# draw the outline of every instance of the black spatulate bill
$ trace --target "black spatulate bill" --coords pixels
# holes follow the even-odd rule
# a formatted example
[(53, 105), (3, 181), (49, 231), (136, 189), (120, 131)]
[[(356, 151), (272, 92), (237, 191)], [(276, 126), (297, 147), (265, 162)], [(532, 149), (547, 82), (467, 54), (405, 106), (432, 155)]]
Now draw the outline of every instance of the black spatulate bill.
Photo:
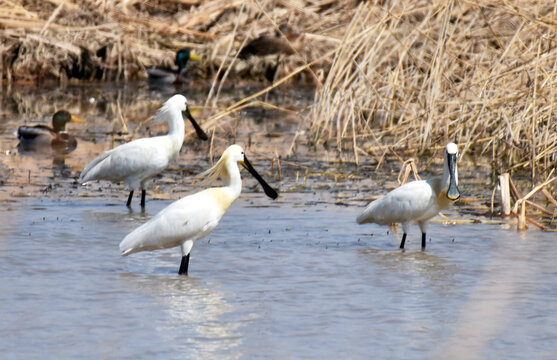
[(278, 197), (278, 193), (272, 188), (266, 182), (258, 173), (253, 167), (244, 154), (244, 160), (242, 164), (255, 178), (260, 183), (263, 188), (266, 195), (274, 200)]
[(203, 140), (208, 140), (208, 136), (207, 135), (201, 128), (191, 114), (188, 107), (186, 107), (186, 109), (184, 112), (187, 118), (189, 119), (193, 126), (195, 130), (198, 137)]

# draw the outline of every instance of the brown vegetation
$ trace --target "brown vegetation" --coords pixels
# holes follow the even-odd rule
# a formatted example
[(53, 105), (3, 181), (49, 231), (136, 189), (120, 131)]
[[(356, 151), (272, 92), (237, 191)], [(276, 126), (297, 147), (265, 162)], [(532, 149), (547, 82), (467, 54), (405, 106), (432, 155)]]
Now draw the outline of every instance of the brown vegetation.
[(240, 62), (236, 57), (243, 45), (261, 35), (274, 35), (285, 23), (311, 40), (311, 46), (294, 47), (298, 52), (280, 60), (281, 68), (277, 76), (288, 73), (289, 69), (317, 56), (338, 40), (325, 34), (339, 32), (338, 25), (348, 21), (356, 8), (354, 0), (336, 1), (324, 0), (295, 2), (287, 1), (268, 1), (173, 0), (169, 1), (155, 0), (146, 2), (135, 0), (122, 1), (110, 0), (9, 0), (0, 2), (1, 78), (9, 81), (38, 81), (46, 79), (58, 79), (77, 78), (82, 79), (129, 80), (144, 76), (144, 68), (159, 65), (173, 66), (175, 50), (188, 46), (203, 56), (203, 62), (192, 66), (196, 76), (213, 76), (218, 69), (237, 76), (248, 77), (264, 77), (270, 67), (276, 67), (278, 60), (275, 56)]
[[(527, 222), (545, 231), (557, 231), (553, 225), (557, 215), (557, 202), (552, 195), (546, 188), (554, 182), (557, 178), (552, 176), (554, 172), (552, 169), (547, 179), (540, 184), (536, 186), (524, 196), (520, 194), (508, 173), (505, 173), (499, 176), (499, 186), (501, 198), (501, 216), (505, 217), (510, 216), (517, 217), (517, 230), (522, 231), (527, 228)], [(534, 197), (538, 192), (542, 201), (542, 206), (539, 202), (534, 202)], [(526, 210), (528, 206), (530, 213), (533, 212), (538, 221), (527, 215)], [(514, 201), (514, 205), (511, 211), (511, 196)], [(492, 203), (491, 208), (492, 215), (494, 211), (492, 196)], [(547, 226), (542, 223), (546, 222)]]
[[(339, 152), (359, 163), (362, 156), (380, 166), (386, 157), (404, 150), (410, 155), (428, 153), (445, 146), (448, 141), (458, 142), (462, 153), (490, 159), (495, 173), (527, 171), (532, 182), (537, 182), (554, 168), (557, 161), (557, 114), (556, 110), (557, 60), (557, 7), (552, 0), (488, 1), (368, 1), (346, 0), (250, 1), (190, 0), (154, 1), (76, 0), (10, 0), (0, 3), (0, 78), (4, 81), (34, 82), (46, 79), (81, 79), (130, 80), (143, 77), (145, 67), (164, 65), (172, 67), (175, 50), (188, 46), (203, 56), (203, 62), (187, 64), (194, 78), (206, 78), (214, 81), (205, 104), (216, 105), (221, 85), (228, 82), (238, 85), (238, 78), (263, 79), (272, 71), (273, 85), (234, 104), (209, 118), (207, 126), (247, 106), (259, 105), (258, 98), (274, 88), (293, 81), (307, 81), (316, 85), (315, 103), (306, 117), (310, 143), (337, 147)], [(284, 54), (239, 58), (240, 50), (252, 40), (264, 35), (281, 37), (280, 28), (285, 24), (299, 32), (301, 41)]]
[(314, 144), (334, 142), (340, 151), (350, 149), (357, 163), (361, 155), (369, 155), (380, 164), (386, 153), (403, 149), (421, 153), (445, 146), (450, 141), (458, 142), (462, 153), (492, 158), (495, 172), (501, 173), (506, 170), (527, 169), (533, 179), (553, 169), (557, 161), (557, 8), (554, 1), (408, 1), (383, 4), (371, 3), (361, 5), (345, 32), (323, 87), (317, 91), (313, 108), (309, 118)]

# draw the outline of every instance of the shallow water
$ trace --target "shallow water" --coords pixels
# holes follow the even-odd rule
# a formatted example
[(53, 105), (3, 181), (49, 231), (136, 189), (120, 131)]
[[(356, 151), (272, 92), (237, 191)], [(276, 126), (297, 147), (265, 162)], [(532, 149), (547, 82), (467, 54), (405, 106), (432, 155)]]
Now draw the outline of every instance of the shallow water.
[[(245, 144), (252, 163), (273, 186), (281, 188), (281, 196), (274, 202), (263, 195), (248, 176), (244, 181), (244, 192), (211, 235), (197, 243), (191, 256), (189, 277), (178, 276), (180, 249), (140, 253), (121, 258), (117, 245), (125, 235), (176, 199), (201, 188), (195, 176), (209, 165), (210, 145), (189, 136), (175, 166), (156, 179), (148, 192), (146, 212), (141, 212), (136, 198), (131, 212), (124, 205), (127, 195), (124, 186), (97, 182), (85, 188), (75, 181), (81, 169), (94, 155), (123, 141), (112, 118), (115, 102), (120, 101), (131, 131), (139, 127), (138, 138), (163, 131), (140, 125), (170, 93), (144, 89), (119, 89), (72, 88), (47, 92), (20, 91), (2, 98), (3, 104), (14, 103), (13, 110), (2, 109), (0, 142), (3, 152), (0, 165), (0, 299), (0, 359), (73, 358), (132, 359), (282, 358), (427, 359), (554, 359), (557, 341), (557, 279), (555, 234), (531, 230), (518, 234), (512, 225), (448, 225), (432, 222), (426, 252), (421, 252), (419, 228), (413, 228), (404, 251), (398, 249), (401, 234), (383, 226), (355, 224), (355, 217), (365, 203), (394, 186), (398, 170), (379, 174), (364, 171), (368, 163), (355, 169), (333, 157), (333, 151), (298, 148), (296, 154), (278, 165), (277, 158), (287, 152), (298, 128), (297, 122), (282, 113), (252, 110), (241, 113), (236, 121), (219, 123), (213, 145), (216, 152), (235, 140)], [(45, 122), (53, 104), (57, 109), (66, 106), (89, 122), (70, 128), (80, 139), (75, 152), (54, 161), (52, 154), (19, 154), (13, 134), (19, 123), (40, 120)], [(469, 169), (461, 169), (461, 189), (470, 196), (472, 183), (485, 188), (485, 176)], [(482, 218), (460, 204), (443, 213), (453, 220)], [(301, 97), (284, 95), (283, 103), (294, 104)], [(189, 97), (194, 105), (202, 103), (202, 97)], [(486, 207), (483, 200), (475, 200), (473, 207)], [(235, 129), (249, 129), (249, 137)], [(204, 111), (193, 115), (203, 120)]]
[(146, 213), (120, 206), (107, 206), (103, 200), (61, 201), (28, 198), (18, 210), (2, 211), (0, 246), (1, 296), (0, 329), (0, 351), (6, 359), (61, 358), (258, 358), (334, 358), (339, 357), (420, 359), (427, 358), (554, 358), (557, 339), (557, 269), (553, 264), (557, 253), (553, 234), (537, 232), (527, 240), (515, 232), (484, 225), (452, 226), (433, 223), (427, 250), (422, 252), (417, 228), (411, 233), (406, 251), (396, 249), (400, 238), (383, 226), (357, 226), (354, 221), (357, 209), (321, 204), (306, 205), (308, 201), (328, 199), (320, 195), (286, 194), (274, 202), (256, 193), (244, 195), (234, 204), (215, 231), (196, 245), (192, 253), (189, 278), (176, 275), (180, 259), (179, 249), (140, 253), (127, 257), (119, 256), (118, 243), (127, 233), (168, 204), (168, 201), (150, 201)]

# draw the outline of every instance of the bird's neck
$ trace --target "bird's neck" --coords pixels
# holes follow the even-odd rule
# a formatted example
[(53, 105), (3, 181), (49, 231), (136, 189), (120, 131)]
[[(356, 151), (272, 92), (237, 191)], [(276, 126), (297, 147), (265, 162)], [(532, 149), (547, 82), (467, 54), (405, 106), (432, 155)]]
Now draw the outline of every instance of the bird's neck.
[[(441, 188), (445, 190), (449, 189), (450, 181), (450, 173), (449, 169), (448, 162), (447, 154), (445, 154), (444, 167), (443, 172), (443, 176), (441, 182)], [(458, 171), (455, 167), (455, 183), (458, 184)]]
[(57, 133), (64, 132), (66, 131), (66, 123), (62, 122), (63, 123), (58, 123), (54, 122), (53, 125), (53, 131)]
[(171, 137), (173, 144), (179, 150), (183, 144), (185, 131), (185, 127), (184, 122), (182, 118), (181, 111), (173, 109), (168, 118), (169, 133), (167, 134)]
[(450, 174), (448, 164), (447, 154), (445, 152), (444, 154), (445, 158), (444, 160), (443, 175), (441, 183), (441, 188), (444, 189), (448, 189), (450, 182)]
[(187, 59), (183, 60), (177, 62), (178, 68), (178, 69), (177, 73), (181, 73), (185, 68), (187, 63)]
[(242, 182), (238, 165), (234, 160), (228, 160), (226, 167), (228, 173), (229, 181), (227, 188), (228, 188), (234, 200), (239, 197), (242, 189)]

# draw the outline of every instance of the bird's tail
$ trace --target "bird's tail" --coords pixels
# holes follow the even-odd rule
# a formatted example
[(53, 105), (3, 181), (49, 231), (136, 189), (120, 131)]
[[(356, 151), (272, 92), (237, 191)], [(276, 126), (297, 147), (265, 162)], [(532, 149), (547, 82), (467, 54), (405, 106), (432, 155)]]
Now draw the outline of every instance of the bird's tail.
[(356, 220), (358, 224), (362, 224), (366, 222), (366, 216), (365, 216), (366, 214), (364, 212), (362, 213), (358, 216)]
[(157, 240), (158, 239), (157, 235), (157, 230), (152, 227), (152, 222), (148, 222), (143, 224), (130, 233), (123, 239), (119, 245), (119, 248), (122, 256), (126, 256), (132, 254), (136, 252), (152, 250), (164, 248)]
[(112, 150), (107, 150), (109, 151), (105, 151), (95, 158), (95, 159), (88, 163), (80, 175), (80, 183), (84, 183), (91, 180), (94, 180), (95, 175), (96, 171), (94, 171), (95, 167), (101, 162), (109, 156)]
[(373, 213), (376, 206), (375, 202), (372, 202), (367, 206), (357, 218), (356, 220), (358, 224), (362, 224), (367, 223), (374, 222), (374, 217)]
[(120, 242), (119, 247), (122, 256), (126, 256), (138, 251), (140, 250), (136, 248), (135, 247), (135, 237), (133, 236), (133, 232), (129, 234)]

